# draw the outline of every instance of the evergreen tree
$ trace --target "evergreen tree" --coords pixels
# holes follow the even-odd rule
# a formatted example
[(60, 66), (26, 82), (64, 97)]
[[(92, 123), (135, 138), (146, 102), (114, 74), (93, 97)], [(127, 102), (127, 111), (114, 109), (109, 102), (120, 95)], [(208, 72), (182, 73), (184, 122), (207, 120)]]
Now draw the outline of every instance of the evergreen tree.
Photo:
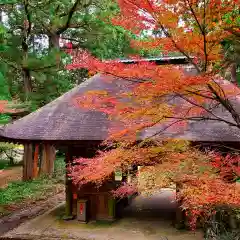
[(61, 0), (44, 1), (30, 0), (3, 0), (0, 5), (2, 14), (0, 32), (1, 36), (0, 57), (1, 64), (4, 64), (5, 72), (0, 65), (0, 71), (3, 75), (11, 97), (29, 103), (32, 111), (46, 104), (81, 82), (86, 76), (86, 71), (81, 69), (71, 72), (67, 71), (64, 66), (68, 61), (69, 58), (65, 52), (65, 43), (71, 42), (74, 48), (85, 49), (89, 50), (94, 55), (102, 59), (123, 57), (132, 52), (126, 31), (121, 28), (109, 24), (111, 16), (118, 12), (118, 8), (109, 0), (101, 0), (83, 1), (77, 0), (73, 1)]

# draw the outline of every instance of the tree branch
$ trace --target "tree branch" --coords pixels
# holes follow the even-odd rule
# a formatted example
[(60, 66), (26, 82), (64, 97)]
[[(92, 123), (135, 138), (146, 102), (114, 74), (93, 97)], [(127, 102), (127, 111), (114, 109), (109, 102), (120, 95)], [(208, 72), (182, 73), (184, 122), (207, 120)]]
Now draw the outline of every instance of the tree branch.
[[(155, 21), (159, 26), (167, 38), (169, 38), (172, 43), (176, 49), (186, 57), (190, 63), (194, 66), (198, 73), (202, 72), (198, 66), (188, 54), (179, 46), (173, 38), (172, 36), (164, 26), (155, 15), (154, 13), (154, 9), (152, 7), (151, 3), (147, 0), (150, 8), (152, 9), (152, 15)], [(129, 2), (140, 10), (147, 14), (149, 14), (150, 13), (146, 12), (147, 11), (141, 8), (136, 4), (131, 1)]]
[(31, 27), (32, 25), (31, 20), (31, 16), (28, 8), (29, 6), (28, 0), (24, 0), (24, 8), (28, 23), (27, 24), (27, 30), (26, 28), (27, 32), (26, 30), (27, 36), (25, 37), (28, 37), (31, 31)]
[(206, 32), (206, 6), (207, 8), (206, 4), (206, 0), (204, 0), (204, 4), (203, 17), (203, 34), (204, 52), (205, 58), (204, 69), (205, 73), (207, 71), (208, 59), (207, 47)]
[[(72, 7), (70, 9), (67, 15), (67, 19), (65, 24), (57, 30), (56, 34), (58, 34), (58, 35), (63, 33), (65, 31), (70, 27), (70, 25), (73, 15), (77, 9), (78, 5), (80, 4), (81, 0), (76, 0)], [(85, 8), (91, 5), (92, 1), (89, 1), (88, 3), (84, 5)], [(77, 25), (76, 26), (77, 28)]]
[(204, 31), (196, 15), (196, 13), (195, 13), (193, 8), (190, 2), (188, 1), (190, 0), (186, 0), (186, 1), (188, 4), (191, 12), (200, 30), (203, 35), (204, 35)]
[(240, 128), (240, 117), (238, 113), (237, 113), (229, 100), (230, 99), (224, 98), (224, 100), (210, 84), (208, 84), (208, 88), (212, 91), (216, 98), (220, 103), (231, 115), (237, 124), (236, 126), (239, 128)]

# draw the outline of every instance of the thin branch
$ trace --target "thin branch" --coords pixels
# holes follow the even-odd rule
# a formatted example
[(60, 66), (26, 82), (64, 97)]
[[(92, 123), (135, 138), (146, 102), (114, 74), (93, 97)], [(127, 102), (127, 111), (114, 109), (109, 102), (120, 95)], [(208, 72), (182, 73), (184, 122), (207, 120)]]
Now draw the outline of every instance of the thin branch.
[(15, 69), (15, 70), (19, 70), (18, 66), (11, 62), (8, 62), (6, 58), (1, 58), (0, 56), (0, 60), (4, 62)]
[(196, 13), (195, 13), (193, 8), (189, 0), (186, 0), (186, 1), (188, 4), (191, 12), (200, 30), (202, 34), (203, 36), (204, 34), (204, 30), (201, 25), (196, 15)]
[(232, 34), (239, 38), (240, 37), (239, 26), (238, 29), (234, 29), (234, 27), (228, 28), (230, 27), (226, 28), (223, 30), (227, 31)]
[(198, 92), (190, 91), (191, 90), (186, 90), (186, 92), (192, 94), (203, 97), (204, 98), (212, 100), (216, 100), (216, 98), (205, 95)]
[[(145, 141), (147, 141), (156, 136), (159, 135), (165, 131), (169, 128), (176, 124), (177, 123), (184, 121), (181, 119), (178, 120), (170, 124), (164, 128), (159, 131), (156, 132), (152, 135), (144, 139), (143, 143), (144, 145)], [(141, 146), (141, 143), (138, 145)]]
[[(223, 147), (229, 149), (233, 151), (240, 152), (240, 150), (236, 148), (230, 147), (223, 144), (218, 144), (216, 143), (212, 144), (211, 142), (211, 146), (219, 147)], [(203, 145), (196, 145), (196, 147), (200, 147)]]
[(33, 71), (40, 71), (46, 69), (53, 68), (57, 66), (57, 64), (53, 64), (55, 65), (44, 66), (36, 68), (30, 69), (28, 70)]
[[(65, 31), (70, 27), (71, 27), (71, 24), (70, 26), (72, 19), (72, 18), (75, 12), (76, 11), (78, 6), (81, 2), (81, 0), (76, 0), (72, 7), (70, 9), (67, 16), (67, 20), (65, 24), (57, 30), (56, 34), (58, 35), (63, 33)], [(92, 1), (89, 1), (88, 3), (84, 5), (85, 8), (91, 5), (92, 3)], [(75, 28), (82, 26), (82, 25), (79, 26), (79, 24), (75, 26), (73, 24), (72, 27), (73, 28)]]
[(32, 24), (31, 21), (31, 16), (28, 8), (29, 6), (28, 0), (24, 0), (24, 5), (25, 15), (26, 13), (28, 23), (27, 28), (27, 38), (29, 36), (31, 29)]
[[(159, 131), (158, 131), (149, 137), (148, 137), (145, 139), (143, 140), (146, 141), (162, 133), (168, 129), (169, 128), (176, 124), (176, 123), (183, 122), (183, 119), (179, 119), (174, 122), (165, 127)], [(154, 125), (158, 124), (161, 120), (168, 118), (168, 117), (165, 116), (163, 117), (154, 124)], [(187, 116), (193, 107), (190, 107), (186, 113), (185, 112), (185, 116)], [(177, 96), (172, 96), (175, 97)]]
[[(214, 117), (215, 118), (209, 118), (211, 117), (204, 118), (206, 120), (215, 120), (219, 121), (224, 122), (232, 126), (234, 126), (238, 128), (240, 128), (240, 122), (236, 121), (236, 120), (233, 113), (231, 113), (231, 110), (228, 105), (228, 109), (226, 106), (226, 108), (233, 117), (233, 119), (234, 119), (236, 123), (231, 122), (224, 119), (214, 114), (213, 112), (206, 108), (194, 102), (189, 99), (185, 98), (181, 95), (178, 96), (182, 98), (193, 105), (198, 107), (201, 108)], [(194, 119), (193, 118), (189, 119), (185, 119), (188, 120), (196, 120), (200, 117), (194, 117)], [(201, 117), (199, 118), (203, 120), (203, 118), (203, 117)], [(234, 109), (232, 110), (236, 113), (234, 110)], [(239, 116), (238, 117), (239, 119)]]
[(171, 117), (165, 116), (165, 118), (172, 119), (176, 119), (184, 121), (218, 121), (223, 122), (231, 126), (239, 128), (239, 125), (238, 125), (234, 123), (218, 117), (217, 118), (205, 117), (187, 117), (189, 118), (181, 117)]
[(187, 98), (180, 94), (177, 93), (175, 94), (181, 98), (194, 106), (201, 108), (208, 113), (214, 116), (215, 117), (219, 117), (214, 114), (208, 109), (203, 106), (196, 103)]
[(226, 99), (221, 98), (214, 88), (210, 85), (208, 85), (209, 88), (213, 93), (216, 97), (216, 98), (221, 104), (231, 115), (237, 124), (237, 127), (240, 128), (240, 117), (239, 115), (235, 110), (233, 106), (229, 100), (229, 99), (226, 98)]
[[(188, 54), (179, 46), (173, 38), (172, 36), (167, 30), (161, 22), (157, 18), (154, 13), (154, 9), (153, 9), (151, 4), (148, 0), (149, 7), (151, 8), (153, 13), (152, 14), (155, 21), (160, 27), (163, 32), (167, 38), (169, 38), (172, 43), (177, 50), (185, 56), (188, 60), (196, 69), (198, 73), (202, 72), (198, 66)], [(136, 4), (130, 1), (130, 3), (145, 13), (148, 14), (145, 10), (141, 8)]]
[(204, 49), (205, 61), (204, 65), (204, 69), (205, 73), (207, 71), (208, 59), (207, 47), (206, 32), (206, 6), (207, 8), (206, 4), (206, 0), (204, 0), (204, 4), (203, 17), (203, 33)]

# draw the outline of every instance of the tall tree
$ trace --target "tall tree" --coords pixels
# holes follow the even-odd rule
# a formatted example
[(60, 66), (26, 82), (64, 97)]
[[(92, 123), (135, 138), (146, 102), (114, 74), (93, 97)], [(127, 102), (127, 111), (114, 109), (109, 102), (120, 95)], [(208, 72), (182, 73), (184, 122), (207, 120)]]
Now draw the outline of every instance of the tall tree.
[[(85, 67), (93, 71), (120, 77), (129, 81), (134, 81), (135, 86), (132, 91), (113, 96), (108, 92), (101, 93), (91, 92), (80, 101), (82, 107), (102, 110), (112, 118), (121, 121), (125, 128), (113, 133), (105, 143), (114, 149), (101, 153), (84, 168), (75, 165), (71, 171), (76, 184), (82, 184), (88, 182), (102, 182), (117, 168), (121, 167), (125, 170), (131, 165), (154, 164), (161, 177), (157, 185), (159, 187), (174, 182), (182, 185), (179, 197), (184, 198), (184, 208), (190, 210), (194, 217), (220, 204), (228, 204), (234, 206), (240, 206), (240, 190), (235, 184), (224, 181), (221, 174), (225, 170), (220, 163), (228, 163), (227, 169), (232, 168), (234, 174), (239, 177), (239, 157), (220, 157), (215, 154), (205, 155), (181, 142), (171, 141), (165, 143), (155, 138), (163, 131), (156, 131), (142, 142), (138, 141), (139, 132), (166, 122), (168, 128), (172, 126), (179, 127), (187, 124), (188, 120), (195, 121), (218, 121), (240, 129), (240, 116), (231, 99), (239, 93), (239, 89), (227, 83), (219, 76), (222, 65), (222, 50), (221, 41), (232, 35), (239, 34), (239, 1), (197, 0), (165, 0), (161, 1), (143, 0), (119, 0), (120, 14), (111, 21), (115, 24), (121, 26), (135, 34), (139, 34), (143, 31), (161, 30), (161, 34), (157, 37), (150, 34), (148, 39), (133, 40), (132, 44), (137, 48), (146, 49), (160, 49), (166, 53), (177, 52), (185, 56), (198, 72), (198, 76), (186, 76), (181, 69), (171, 66), (156, 66), (151, 63), (143, 62), (132, 65), (125, 65), (115, 61), (106, 63), (99, 60), (86, 53), (82, 54), (75, 53), (73, 63), (69, 65), (67, 69), (73, 69)], [(214, 109), (219, 105), (232, 116), (232, 121), (213, 113)], [(129, 98), (124, 104), (118, 99)], [(226, 16), (231, 17), (231, 23), (227, 20)], [(128, 192), (120, 188), (120, 192)]]
[[(11, 96), (15, 98), (19, 98), (23, 101), (30, 101), (33, 109), (43, 105), (54, 99), (71, 88), (76, 84), (80, 82), (86, 74), (84, 70), (77, 70), (70, 73), (63, 68), (63, 62), (67, 62), (68, 58), (65, 53), (66, 43), (72, 42), (73, 47), (79, 47), (90, 50), (95, 56), (103, 58), (122, 57), (130, 48), (128, 39), (124, 30), (118, 27), (107, 25), (103, 19), (110, 8), (117, 8), (111, 2), (106, 0), (98, 1), (66, 1), (62, 0), (46, 1), (24, 0), (18, 0), (14, 1), (6, 1), (0, 5), (5, 16), (1, 26), (5, 33), (3, 40), (5, 43), (4, 48), (1, 49), (0, 54), (1, 61), (5, 64), (8, 69), (6, 76)], [(108, 42), (108, 47), (106, 48), (103, 42)]]

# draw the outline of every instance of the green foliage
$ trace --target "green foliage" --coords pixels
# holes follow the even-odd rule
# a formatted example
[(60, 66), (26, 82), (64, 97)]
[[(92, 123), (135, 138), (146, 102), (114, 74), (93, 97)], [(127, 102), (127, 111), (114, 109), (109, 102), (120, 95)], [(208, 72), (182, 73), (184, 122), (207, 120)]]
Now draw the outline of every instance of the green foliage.
[[(65, 54), (64, 49), (55, 39), (61, 38), (65, 41), (71, 41), (75, 48), (86, 49), (96, 56), (103, 59), (124, 57), (131, 52), (130, 43), (127, 34), (123, 29), (110, 25), (110, 18), (119, 11), (117, 5), (110, 0), (79, 1), (77, 6), (74, 10), (74, 1), (61, 0), (45, 1), (23, 1), (19, 0), (13, 1), (9, 8), (9, 1), (5, 0), (1, 5), (7, 18), (7, 22), (0, 22), (0, 72), (4, 76), (5, 86), (4, 91), (8, 89), (10, 98), (28, 102), (31, 111), (33, 111), (58, 97), (76, 85), (82, 82), (87, 76), (85, 71), (81, 70), (77, 70), (70, 73), (64, 69), (64, 64), (70, 59)], [(27, 82), (31, 89), (30, 93), (26, 91)], [(29, 74), (28, 80), (24, 79), (25, 73)], [(30, 3), (24, 6), (26, 2)]]
[(7, 161), (2, 159), (0, 159), (0, 170), (7, 168), (9, 165)]
[(27, 198), (34, 198), (34, 197), (50, 187), (52, 182), (48, 179), (45, 178), (41, 179), (34, 180), (30, 182), (19, 182), (21, 181), (9, 183), (8, 187), (5, 189), (1, 189), (0, 192), (0, 205), (3, 204), (16, 203), (21, 201)]
[(15, 145), (7, 143), (0, 142), (0, 169), (4, 169), (8, 167), (12, 164), (12, 160), (11, 162), (12, 159), (7, 159), (3, 158), (3, 154), (5, 153), (5, 154), (12, 151), (15, 147)]
[(34, 180), (25, 182), (21, 181), (18, 181), (9, 183), (7, 188), (1, 189), (0, 190), (0, 205), (18, 203), (24, 200), (31, 199), (36, 199), (38, 198), (45, 192), (52, 189), (56, 184), (63, 180), (64, 176), (65, 168), (64, 160), (63, 158), (59, 158), (55, 160), (55, 171), (53, 177), (54, 178), (49, 178), (46, 176), (42, 176), (41, 178)]

